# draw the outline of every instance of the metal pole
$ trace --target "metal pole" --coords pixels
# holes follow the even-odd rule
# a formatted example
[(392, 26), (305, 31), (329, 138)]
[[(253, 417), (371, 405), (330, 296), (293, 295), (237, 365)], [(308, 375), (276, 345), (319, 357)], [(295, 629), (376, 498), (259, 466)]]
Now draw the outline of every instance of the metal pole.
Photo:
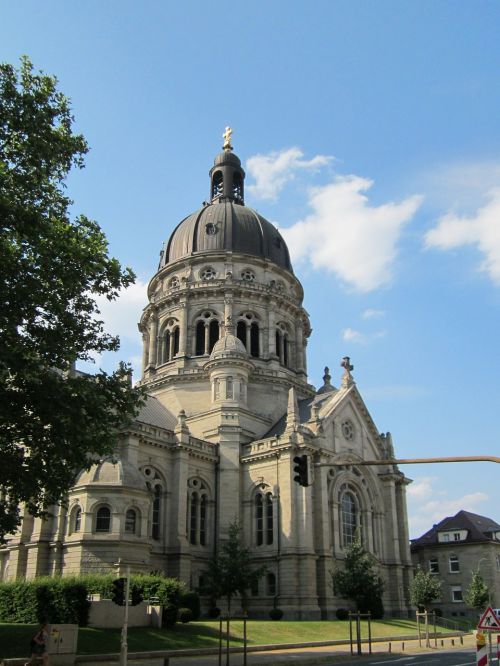
[(356, 629), (357, 631), (357, 654), (360, 655), (362, 654), (361, 641), (361, 617), (359, 611), (357, 613)]
[(437, 627), (436, 616), (436, 612), (434, 609), (433, 613), (433, 617), (434, 633), (435, 646), (437, 649)]
[(247, 666), (247, 618), (246, 613), (243, 619), (244, 640), (244, 651), (243, 666)]
[(127, 666), (128, 650), (127, 636), (128, 632), (128, 615), (129, 603), (130, 581), (130, 566), (127, 566), (126, 571), (126, 583), (125, 600), (124, 621), (122, 629), (121, 637), (120, 660), (119, 662), (120, 666)]
[(369, 610), (368, 615), (368, 623), (369, 643), (369, 654), (372, 654), (372, 649), (371, 630), (371, 613)]
[(219, 641), (218, 666), (222, 666), (222, 614), (220, 614), (219, 617)]
[(229, 666), (230, 662), (230, 649), (229, 645), (230, 641), (230, 617), (228, 612), (226, 623), (226, 666)]
[(350, 639), (350, 643), (351, 657), (354, 653), (353, 652), (353, 644), (352, 625), (352, 615), (350, 611), (349, 614), (349, 619)]

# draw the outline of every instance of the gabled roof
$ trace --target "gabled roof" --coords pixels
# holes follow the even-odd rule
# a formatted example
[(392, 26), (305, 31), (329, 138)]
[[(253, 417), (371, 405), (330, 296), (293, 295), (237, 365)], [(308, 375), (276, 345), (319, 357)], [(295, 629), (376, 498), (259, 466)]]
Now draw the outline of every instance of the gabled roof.
[[(443, 532), (465, 530), (467, 531), (467, 538), (461, 542), (480, 542), (491, 541), (492, 537), (491, 532), (500, 531), (500, 525), (490, 518), (476, 514), (461, 509), (455, 516), (445, 518), (420, 537), (412, 540), (411, 546), (412, 550), (440, 543), (438, 540), (438, 533)], [(442, 544), (450, 546), (450, 542), (446, 542)]]
[[(331, 397), (334, 390), (327, 393), (317, 394), (314, 397), (301, 400), (298, 401), (299, 415), (299, 420), (302, 425), (311, 419), (312, 411), (313, 406), (319, 406)], [(280, 418), (262, 438), (263, 439), (280, 436), (284, 433), (286, 427), (287, 417), (287, 412), (285, 412)]]
[(145, 402), (141, 407), (135, 419), (136, 421), (162, 428), (168, 430), (173, 431), (177, 424), (177, 420), (160, 402), (157, 398), (147, 394)]

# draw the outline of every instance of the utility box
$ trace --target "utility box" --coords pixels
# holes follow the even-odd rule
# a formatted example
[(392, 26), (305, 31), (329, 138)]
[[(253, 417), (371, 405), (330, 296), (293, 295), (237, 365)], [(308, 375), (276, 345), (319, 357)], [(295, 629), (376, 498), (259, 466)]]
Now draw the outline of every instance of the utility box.
[(77, 651), (78, 631), (78, 625), (74, 624), (51, 624), (49, 630), (48, 652), (50, 656), (51, 666), (74, 666)]

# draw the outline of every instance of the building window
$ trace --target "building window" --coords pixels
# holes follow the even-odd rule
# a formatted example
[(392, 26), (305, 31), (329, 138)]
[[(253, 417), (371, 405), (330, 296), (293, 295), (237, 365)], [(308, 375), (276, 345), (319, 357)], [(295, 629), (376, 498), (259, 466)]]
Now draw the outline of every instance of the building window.
[(280, 324), (276, 331), (276, 354), (278, 357), (281, 365), (288, 367), (289, 365), (289, 355), (290, 357), (289, 349), (290, 347), (288, 334), (286, 331), (284, 324)]
[(258, 546), (265, 545), (272, 545), (274, 536), (273, 531), (273, 504), (272, 493), (269, 492), (265, 494), (259, 493), (255, 496), (255, 509), (256, 531), (256, 542)]
[(219, 322), (214, 312), (206, 311), (199, 317), (195, 327), (195, 332), (194, 355), (199, 356), (210, 354), (215, 344), (219, 340), (220, 329)]
[(250, 282), (254, 282), (255, 280), (255, 273), (249, 269), (245, 269), (241, 274), (241, 279), (244, 281)]
[(69, 529), (69, 533), (79, 532), (81, 529), (81, 524), (82, 512), (79, 506), (74, 509), (71, 517)]
[(450, 535), (448, 534), (444, 534), (443, 537), (443, 542), (449, 542), (450, 540)]
[(111, 513), (109, 508), (105, 507), (101, 507), (97, 512), (96, 516), (95, 529), (96, 532), (110, 532), (111, 517)]
[(137, 515), (135, 510), (131, 509), (126, 511), (125, 520), (125, 532), (131, 534), (135, 534), (137, 526)]
[(268, 573), (266, 577), (266, 592), (268, 596), (275, 596), (276, 594), (276, 577), (274, 573)]
[(229, 375), (226, 379), (226, 399), (233, 399), (233, 378)]
[(343, 549), (349, 546), (358, 538), (362, 539), (359, 505), (358, 499), (351, 488), (345, 486), (341, 488), (339, 500), (340, 508), (341, 542)]
[(463, 602), (462, 587), (460, 586), (452, 586), (451, 589), (452, 602), (457, 603)]
[(449, 556), (449, 569), (450, 573), (459, 573), (460, 571), (459, 560), (458, 556)]
[(439, 566), (438, 559), (436, 558), (432, 558), (430, 559), (429, 560), (429, 572), (433, 574), (438, 574), (439, 572)]
[(179, 352), (179, 347), (180, 331), (178, 326), (170, 326), (166, 330), (164, 336), (163, 351), (163, 355), (162, 362), (165, 363), (172, 360)]
[(342, 433), (344, 437), (347, 441), (351, 441), (354, 439), (355, 429), (354, 431), (354, 426), (351, 420), (347, 419), (346, 421), (342, 422), (341, 427)]
[(161, 532), (160, 528), (161, 510), (161, 504), (162, 488), (160, 484), (155, 484), (153, 491), (153, 497), (152, 520), (152, 538), (159, 541)]
[(187, 525), (189, 541), (192, 545), (199, 545), (203, 546), (207, 545), (208, 539), (208, 498), (205, 485), (200, 479), (189, 479), (188, 486), (188, 502)]
[(500, 571), (500, 555), (496, 555), (496, 570), (499, 571)]
[(454, 540), (455, 541), (459, 541), (461, 540), (461, 536), (460, 532), (456, 532), (453, 534)]
[(217, 274), (215, 270), (211, 267), (205, 267), (200, 273), (200, 277), (202, 281), (210, 281), (215, 279)]

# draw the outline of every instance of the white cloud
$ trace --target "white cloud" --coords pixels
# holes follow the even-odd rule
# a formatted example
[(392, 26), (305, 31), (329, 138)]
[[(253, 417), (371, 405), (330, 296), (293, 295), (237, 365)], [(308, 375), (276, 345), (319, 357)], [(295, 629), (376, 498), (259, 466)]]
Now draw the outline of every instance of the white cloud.
[(436, 490), (435, 486), (439, 483), (439, 479), (435, 477), (422, 477), (417, 479), (407, 488), (408, 510), (411, 537), (415, 538), (420, 536), (442, 520), (447, 517), (455, 515), (458, 511), (463, 510), (474, 512), (481, 509), (481, 505), (489, 500), (488, 495), (482, 492), (469, 493), (455, 497), (449, 497), (447, 492), (442, 490)]
[(119, 335), (121, 340), (128, 340), (136, 342), (140, 340), (140, 336), (137, 325), (142, 311), (148, 301), (147, 296), (147, 283), (137, 279), (135, 283), (121, 292), (119, 297), (113, 301), (109, 301), (103, 296), (99, 296), (95, 299), (101, 313), (100, 317), (104, 322), (104, 327), (105, 331), (113, 335)]
[(372, 309), (366, 309), (361, 315), (363, 319), (368, 319), (381, 318), (385, 317), (386, 312), (382, 310)]
[(500, 285), (500, 187), (490, 189), (488, 195), (489, 201), (483, 206), (477, 209), (473, 215), (461, 217), (452, 212), (447, 213), (439, 219), (437, 225), (425, 235), (425, 245), (429, 248), (437, 248), (443, 250), (448, 250), (474, 244), (483, 255), (483, 260), (480, 265), (480, 270), (486, 272), (490, 278), (496, 285)]
[(380, 338), (386, 336), (386, 331), (383, 330), (368, 334), (363, 333), (354, 329), (348, 327), (348, 328), (342, 330), (341, 332), (342, 340), (353, 343), (362, 344), (366, 344), (372, 340)]
[(281, 229), (295, 262), (310, 261), (313, 267), (334, 273), (351, 286), (360, 291), (367, 292), (387, 284), (392, 278), (392, 265), (397, 253), (397, 245), (404, 225), (411, 220), (421, 203), (422, 197), (416, 195), (397, 203), (390, 202), (379, 206), (370, 206), (365, 192), (372, 187), (373, 181), (353, 175), (336, 177), (331, 184), (311, 189), (309, 204), (312, 210), (311, 214), (291, 227)]
[(293, 147), (282, 151), (275, 151), (265, 155), (255, 155), (247, 160), (246, 167), (248, 172), (255, 180), (255, 184), (247, 186), (247, 190), (255, 197), (261, 199), (275, 200), (287, 182), (293, 179), (296, 171), (301, 170), (315, 170), (328, 164), (333, 158), (328, 156), (318, 155), (309, 160), (304, 160), (302, 151), (298, 148)]
[(342, 330), (341, 334), (344, 341), (357, 343), (364, 344), (366, 340), (365, 336), (361, 333), (351, 328), (347, 328)]

